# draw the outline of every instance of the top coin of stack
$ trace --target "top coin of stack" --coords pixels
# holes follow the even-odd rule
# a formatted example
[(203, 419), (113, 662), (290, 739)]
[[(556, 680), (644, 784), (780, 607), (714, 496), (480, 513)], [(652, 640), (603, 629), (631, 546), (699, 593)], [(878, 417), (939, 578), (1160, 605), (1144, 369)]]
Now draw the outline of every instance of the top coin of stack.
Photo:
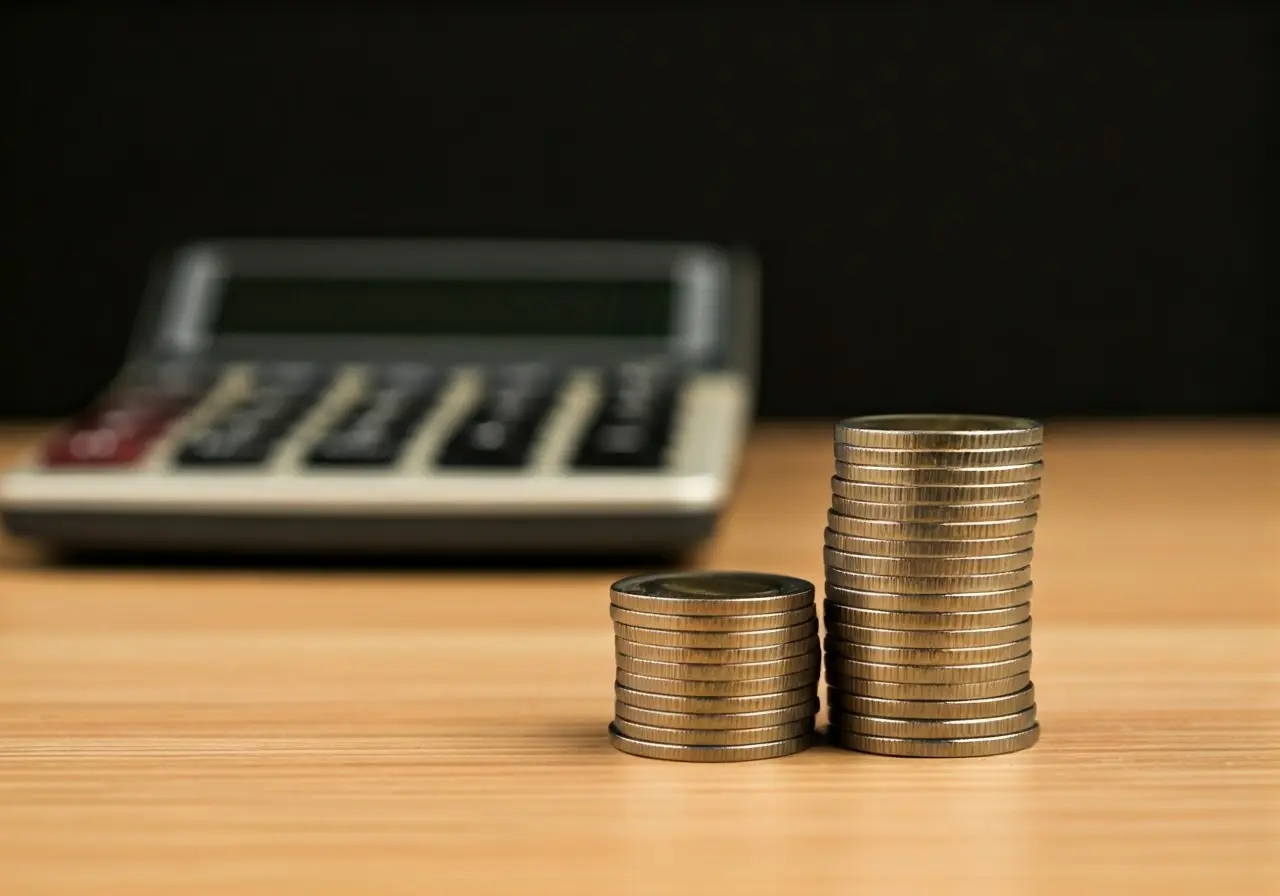
[(1017, 418), (957, 415), (887, 415), (846, 419), (836, 425), (832, 507), (824, 534), (826, 655), (831, 740), (847, 748), (888, 755), (944, 757), (993, 755), (1031, 747), (1040, 736), (1031, 678), (1031, 561), (1040, 501), (1043, 427), (1035, 421)]
[(610, 613), (614, 624), (616, 653), (615, 718), (609, 729), (611, 742), (622, 752), (653, 758), (709, 762), (770, 758), (800, 752), (812, 743), (821, 657), (813, 584), (797, 578), (750, 572), (686, 572), (633, 576), (612, 584)]

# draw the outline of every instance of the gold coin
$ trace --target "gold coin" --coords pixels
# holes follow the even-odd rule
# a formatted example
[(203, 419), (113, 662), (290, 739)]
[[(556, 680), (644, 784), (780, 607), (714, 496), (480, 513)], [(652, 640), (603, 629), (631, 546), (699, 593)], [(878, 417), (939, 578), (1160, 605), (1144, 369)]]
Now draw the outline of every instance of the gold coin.
[(612, 725), (608, 728), (611, 744), (621, 752), (648, 758), (696, 762), (724, 762), (776, 758), (801, 752), (813, 744), (814, 736), (809, 734), (773, 743), (730, 746), (698, 746), (658, 744), (627, 737), (619, 733)]
[(828, 598), (823, 605), (825, 622), (829, 633), (839, 634), (838, 625), (856, 626), (880, 630), (894, 629), (927, 632), (940, 632), (995, 629), (1025, 622), (1030, 619), (1030, 603), (1024, 603), (998, 609), (962, 612), (904, 612), (862, 608), (843, 604)]
[(728, 571), (697, 571), (630, 576), (611, 585), (611, 603), (617, 607), (645, 613), (701, 616), (770, 614), (802, 609), (812, 604), (814, 599), (814, 585), (801, 579), (764, 573)]
[(936, 614), (941, 612), (956, 613), (1004, 609), (1028, 603), (1033, 595), (1033, 586), (1030, 582), (1016, 587), (984, 592), (954, 592), (939, 594), (920, 594), (890, 593), (842, 587), (834, 582), (826, 585), (824, 606), (829, 607), (834, 604), (873, 610)]
[(1013, 448), (964, 450), (960, 449), (940, 450), (877, 449), (834, 443), (835, 460), (851, 464), (907, 468), (942, 468), (963, 469), (997, 467), (1035, 463), (1043, 459), (1043, 445), (1039, 444)]
[(828, 547), (850, 553), (882, 557), (905, 558), (962, 558), (987, 557), (1011, 554), (1031, 549), (1034, 542), (1034, 531), (1003, 538), (942, 541), (866, 538), (846, 535), (827, 528), (824, 532), (824, 544)]
[(816, 683), (810, 683), (785, 691), (753, 695), (723, 696), (703, 696), (673, 695), (640, 690), (615, 683), (615, 699), (633, 707), (671, 713), (715, 715), (763, 712), (785, 709), (808, 703), (816, 699), (817, 691)]
[(952, 630), (926, 630), (866, 627), (828, 621), (826, 625), (828, 640), (837, 639), (854, 644), (880, 648), (931, 649), (983, 649), (998, 645), (1004, 646), (1030, 638), (1032, 624), (1029, 618), (1015, 624), (992, 627)]
[(835, 425), (834, 442), (864, 447), (915, 450), (966, 450), (1019, 447), (1037, 445), (1043, 443), (1043, 426), (1035, 420), (989, 415), (933, 414), (894, 414), (856, 417), (842, 420)]
[(969, 521), (936, 522), (865, 518), (845, 515), (835, 510), (829, 510), (827, 517), (828, 528), (842, 535), (887, 540), (955, 542), (961, 540), (983, 540), (1024, 535), (1034, 532), (1038, 517), (1033, 513), (1027, 516), (1004, 519)]
[(1012, 659), (992, 662), (945, 665), (913, 665), (890, 663), (875, 663), (849, 659), (826, 654), (826, 667), (830, 684), (832, 675), (887, 682), (931, 684), (949, 684), (997, 680), (1030, 672), (1032, 659), (1031, 652)]
[(830, 479), (833, 495), (856, 501), (919, 505), (973, 505), (1029, 499), (1040, 495), (1040, 479), (1002, 484), (965, 486), (961, 485), (934, 486), (926, 485), (890, 485), (849, 481), (835, 476)]
[(728, 746), (774, 742), (804, 735), (814, 731), (814, 719), (810, 718), (761, 728), (743, 729), (683, 729), (659, 727), (632, 722), (623, 718), (614, 718), (613, 727), (620, 735), (651, 743), (699, 746)]
[(762, 728), (807, 719), (811, 722), (820, 708), (820, 700), (812, 699), (802, 703), (774, 710), (732, 713), (697, 713), (673, 711), (661, 711), (632, 706), (620, 700), (615, 700), (615, 716), (632, 722), (666, 728), (723, 730), (734, 729)]
[(828, 704), (833, 710), (879, 717), (914, 719), (981, 719), (1017, 713), (1035, 705), (1035, 690), (1032, 684), (1013, 693), (992, 697), (951, 700), (906, 700), (863, 696), (828, 688)]
[(807, 639), (818, 633), (817, 618), (812, 618), (805, 622), (781, 628), (739, 632), (693, 632), (646, 628), (614, 622), (615, 636), (636, 643), (667, 647), (724, 650), (779, 645)]
[(836, 691), (854, 695), (899, 700), (930, 701), (953, 701), (1003, 696), (1020, 691), (1031, 683), (1029, 672), (995, 680), (940, 684), (882, 681), (843, 676), (828, 669), (826, 676), (829, 686)]
[(610, 616), (614, 622), (644, 628), (686, 632), (756, 632), (788, 627), (804, 623), (816, 618), (815, 608), (811, 605), (799, 609), (776, 613), (744, 615), (721, 615), (699, 616), (645, 613), (610, 605)]
[[(1016, 484), (1031, 481), (1039, 482), (1043, 471), (1043, 462), (1005, 466), (976, 468), (900, 467), (853, 464), (836, 461), (834, 465), (835, 476), (840, 481), (908, 488), (962, 488), (996, 487), (1005, 484)], [(1022, 495), (996, 496), (998, 500)], [(875, 497), (867, 500), (881, 500)], [(861, 497), (855, 494), (848, 497)], [(964, 503), (959, 501), (945, 503)]]
[(970, 647), (945, 647), (911, 648), (869, 645), (864, 643), (847, 641), (829, 636), (825, 645), (827, 655), (866, 662), (912, 665), (952, 665), (977, 664), (1010, 660), (1030, 652), (1031, 646), (1028, 638), (1004, 644)]
[(943, 575), (916, 575), (908, 576), (880, 575), (852, 572), (833, 567), (828, 563), (824, 567), (827, 583), (845, 589), (900, 595), (930, 595), (996, 592), (1024, 586), (1031, 582), (1031, 570), (1029, 565), (1010, 571), (996, 573), (947, 576)]
[(812, 688), (812, 694), (816, 696), (816, 686), (820, 673), (820, 665), (815, 665), (793, 673), (764, 678), (737, 680), (705, 680), (675, 679), (646, 675), (619, 668), (615, 671), (616, 679), (615, 683), (634, 690), (685, 697), (720, 697), (751, 696), (789, 691), (804, 687)]
[(1041, 505), (1040, 495), (1036, 495), (1018, 500), (963, 504), (878, 502), (852, 499), (833, 493), (831, 509), (838, 514), (875, 520), (936, 523), (968, 523), (1011, 520), (1037, 514)]
[(889, 756), (929, 758), (967, 758), (1011, 753), (1031, 747), (1038, 741), (1040, 729), (1037, 723), (1030, 728), (1022, 732), (985, 737), (941, 739), (922, 739), (882, 737), (850, 733), (834, 728), (830, 730), (830, 736), (837, 745), (858, 751)]
[(815, 649), (799, 655), (761, 662), (712, 663), (663, 662), (636, 658), (621, 654), (616, 655), (616, 668), (638, 674), (662, 678), (704, 682), (711, 681), (737, 681), (768, 678), (787, 675), (809, 669), (820, 663), (820, 652)]
[(623, 638), (615, 637), (615, 649), (617, 653), (641, 659), (670, 663), (717, 663), (730, 664), (767, 662), (816, 652), (819, 648), (819, 639), (815, 636), (808, 639), (767, 646), (728, 649), (718, 648), (701, 649), (697, 648), (659, 646), (633, 642)]
[(828, 566), (851, 572), (874, 575), (914, 577), (919, 576), (963, 576), (1010, 572), (1029, 566), (1033, 558), (1033, 549), (983, 557), (885, 557), (844, 551), (825, 546), (823, 557)]
[(875, 736), (920, 739), (940, 739), (983, 737), (1015, 733), (1028, 729), (1036, 720), (1036, 709), (1031, 707), (1015, 713), (994, 717), (958, 720), (933, 720), (882, 718), (832, 709), (829, 714), (831, 726), (845, 732)]

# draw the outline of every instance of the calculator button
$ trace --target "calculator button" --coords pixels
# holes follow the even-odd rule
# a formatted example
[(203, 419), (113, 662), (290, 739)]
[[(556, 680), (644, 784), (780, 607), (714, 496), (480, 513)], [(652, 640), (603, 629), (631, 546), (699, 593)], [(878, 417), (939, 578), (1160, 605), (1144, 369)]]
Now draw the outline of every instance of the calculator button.
[(403, 447), (404, 440), (385, 430), (357, 429), (330, 434), (312, 451), (308, 461), (312, 466), (350, 466), (370, 467), (389, 466), (394, 463)]
[(437, 463), (445, 467), (520, 467), (527, 462), (534, 437), (552, 408), (560, 378), (544, 365), (520, 365), (499, 371), (491, 378), (481, 403), (448, 442)]
[(177, 459), (180, 466), (251, 466), (263, 463), (281, 438), (286, 435), (311, 408), (323, 390), (323, 382), (309, 378), (269, 379), (187, 441)]
[(595, 416), (585, 433), (573, 465), (581, 469), (620, 468), (652, 468), (662, 465), (670, 433), (678, 381), (666, 368), (653, 368), (642, 365), (628, 365), (620, 368), (607, 379), (605, 395)]
[(179, 457), (179, 463), (185, 466), (236, 465), (255, 465), (263, 463), (275, 442), (260, 425), (250, 420), (242, 420), (232, 424), (224, 424), (208, 428), (198, 434), (187, 443)]
[(259, 437), (271, 440), (277, 439), (287, 433), (311, 407), (318, 397), (317, 393), (309, 390), (304, 392), (267, 387), (258, 391), (254, 398), (235, 411), (225, 420), (230, 427), (241, 427)]
[(141, 394), (119, 397), (98, 408), (76, 421), (49, 441), (44, 450), (45, 463), (51, 466), (128, 466), (137, 461), (184, 408), (183, 402), (153, 394)]
[(378, 378), (379, 383), (347, 412), (336, 426), (329, 430), (311, 452), (308, 463), (318, 466), (384, 466), (392, 464), (400, 454), (409, 435), (434, 403), (437, 391), (435, 378), (421, 371), (413, 374), (401, 370), (388, 372)]

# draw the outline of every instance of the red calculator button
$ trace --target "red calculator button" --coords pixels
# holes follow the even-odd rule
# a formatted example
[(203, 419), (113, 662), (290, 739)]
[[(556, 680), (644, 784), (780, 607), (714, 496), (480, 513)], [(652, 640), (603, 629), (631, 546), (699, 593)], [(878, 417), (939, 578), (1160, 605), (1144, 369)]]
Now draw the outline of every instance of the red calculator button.
[(54, 436), (45, 447), (45, 462), (51, 466), (123, 466), (135, 463), (181, 410), (177, 404), (165, 401), (150, 401), (142, 403), (125, 402), (99, 409)]

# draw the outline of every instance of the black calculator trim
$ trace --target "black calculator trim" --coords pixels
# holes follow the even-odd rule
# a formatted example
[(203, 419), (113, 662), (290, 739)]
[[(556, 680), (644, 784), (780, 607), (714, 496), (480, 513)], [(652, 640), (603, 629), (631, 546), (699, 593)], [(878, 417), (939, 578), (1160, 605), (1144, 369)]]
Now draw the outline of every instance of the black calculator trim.
[(14, 510), (5, 514), (6, 527), (14, 535), (90, 551), (153, 548), (184, 551), (244, 552), (248, 554), (335, 553), (394, 555), (424, 550), (491, 554), (497, 551), (516, 554), (543, 551), (590, 554), (613, 552), (675, 554), (713, 534), (719, 515), (713, 511), (607, 514), (597, 513), (563, 514), (550, 518), (534, 516), (311, 516), (295, 514), (135, 513), (114, 512)]

